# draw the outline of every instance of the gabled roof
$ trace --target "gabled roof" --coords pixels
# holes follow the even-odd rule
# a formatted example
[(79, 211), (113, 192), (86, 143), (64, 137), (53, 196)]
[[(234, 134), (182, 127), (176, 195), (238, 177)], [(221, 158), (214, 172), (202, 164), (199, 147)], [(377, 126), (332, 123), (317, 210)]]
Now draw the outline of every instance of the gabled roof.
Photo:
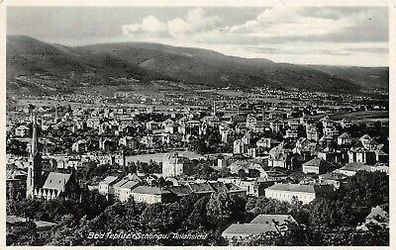
[(60, 191), (64, 191), (65, 190), (65, 186), (68, 182), (70, 180), (71, 174), (60, 173), (56, 172), (50, 172), (44, 184), (43, 188), (46, 189), (51, 189)]
[(388, 154), (381, 150), (378, 150), (377, 153), (377, 155), (380, 155), (387, 156)]
[(338, 138), (343, 139), (351, 139), (351, 136), (347, 133), (345, 132), (339, 136), (338, 137)]

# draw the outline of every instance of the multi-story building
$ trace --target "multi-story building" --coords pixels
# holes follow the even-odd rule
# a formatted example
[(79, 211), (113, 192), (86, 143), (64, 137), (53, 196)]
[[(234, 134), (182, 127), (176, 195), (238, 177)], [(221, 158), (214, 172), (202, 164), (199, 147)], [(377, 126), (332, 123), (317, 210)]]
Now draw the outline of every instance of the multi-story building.
[(314, 200), (316, 197), (330, 195), (334, 189), (330, 186), (309, 185), (291, 184), (276, 184), (272, 186), (265, 189), (265, 197), (275, 199), (280, 201), (284, 201), (291, 202), (295, 198), (304, 203), (302, 204), (307, 204)]

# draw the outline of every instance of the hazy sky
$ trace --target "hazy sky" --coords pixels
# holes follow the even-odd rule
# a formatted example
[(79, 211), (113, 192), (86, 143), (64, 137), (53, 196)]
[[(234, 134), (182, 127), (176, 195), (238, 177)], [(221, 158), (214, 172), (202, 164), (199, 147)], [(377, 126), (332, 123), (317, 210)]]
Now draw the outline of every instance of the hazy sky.
[(211, 8), (169, 7), (164, 8), (142, 7), (7, 7), (7, 35), (27, 35), (46, 41), (70, 45), (76, 45), (111, 42), (140, 41), (154, 42), (180, 46), (207, 48), (229, 55), (266, 58), (274, 61), (307, 64), (317, 64), (379, 66), (388, 65), (388, 9), (384, 7), (310, 7), (278, 7), (274, 8), (234, 7)]

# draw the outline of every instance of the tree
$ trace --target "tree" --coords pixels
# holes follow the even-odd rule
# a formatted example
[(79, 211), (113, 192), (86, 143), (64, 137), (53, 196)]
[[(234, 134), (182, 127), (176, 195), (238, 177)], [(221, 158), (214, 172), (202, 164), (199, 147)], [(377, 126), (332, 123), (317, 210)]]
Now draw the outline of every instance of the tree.
[(245, 209), (246, 201), (238, 196), (233, 196), (228, 193), (222, 192), (217, 193), (212, 193), (209, 200), (207, 204), (207, 215), (210, 221), (218, 230), (222, 230), (232, 222), (240, 221), (244, 221), (244, 213)]
[(33, 221), (30, 221), (26, 222), (18, 222), (11, 226), (8, 226), (7, 229), (6, 243), (8, 246), (13, 245), (29, 245), (33, 246), (40, 245), (44, 242), (38, 240), (36, 232), (36, 225)]
[(6, 153), (20, 156), (28, 156), (29, 154), (27, 150), (27, 144), (26, 142), (22, 142), (18, 140), (9, 140), (11, 141), (7, 142)]

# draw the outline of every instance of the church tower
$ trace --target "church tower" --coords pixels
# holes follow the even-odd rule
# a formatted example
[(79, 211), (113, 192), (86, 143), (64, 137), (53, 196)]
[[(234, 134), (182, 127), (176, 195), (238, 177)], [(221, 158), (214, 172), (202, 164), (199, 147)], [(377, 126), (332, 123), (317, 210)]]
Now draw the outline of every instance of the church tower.
[(31, 150), (28, 165), (28, 171), (27, 182), (26, 197), (29, 198), (34, 198), (34, 193), (35, 189), (40, 188), (41, 182), (41, 157), (38, 146), (38, 130), (35, 111), (33, 109), (32, 120), (32, 128), (33, 126), (32, 133)]

